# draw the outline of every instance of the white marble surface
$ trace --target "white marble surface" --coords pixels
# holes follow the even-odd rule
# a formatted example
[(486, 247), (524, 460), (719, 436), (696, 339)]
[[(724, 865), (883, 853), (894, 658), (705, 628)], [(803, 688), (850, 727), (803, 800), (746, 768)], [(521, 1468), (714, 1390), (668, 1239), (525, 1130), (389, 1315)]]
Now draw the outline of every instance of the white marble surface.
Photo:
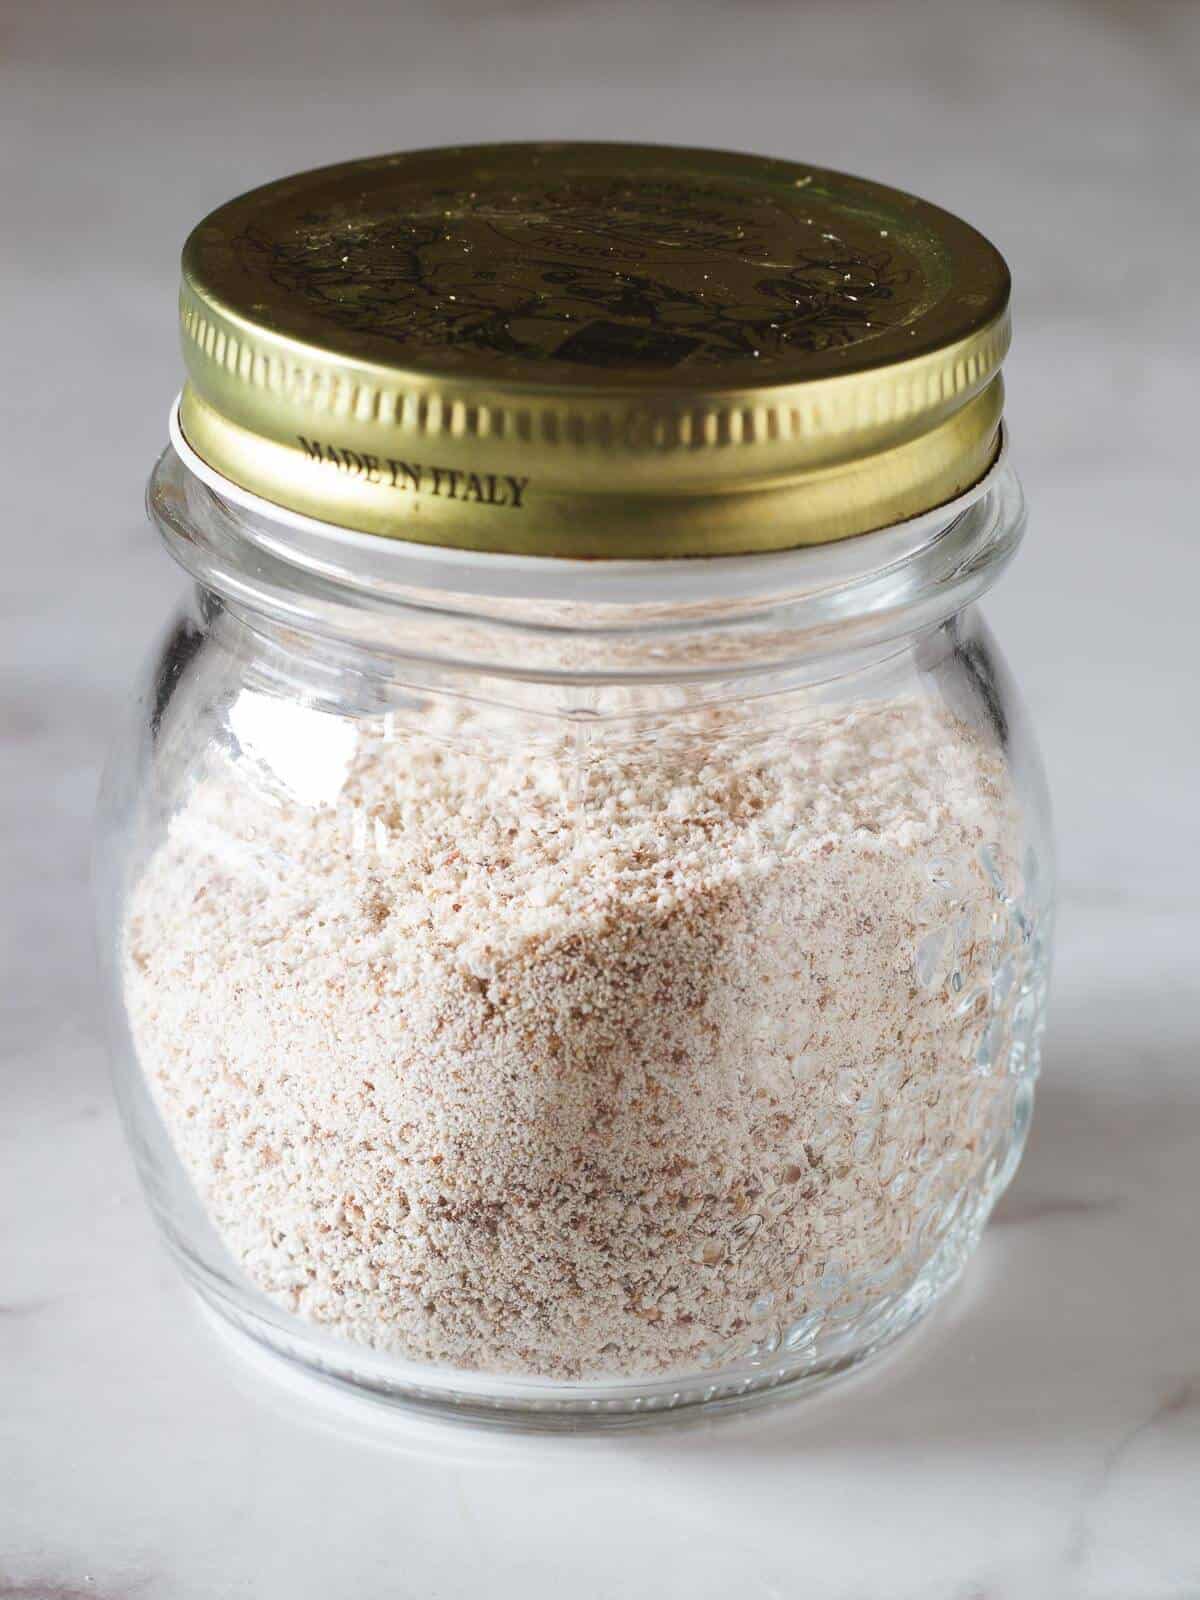
[[(3, 617), (4, 1062), (0, 1098), (0, 1600), (324, 1600), (480, 1596), (807, 1600), (1195, 1600), (1200, 1594), (1200, 1050), (1197, 1033), (1200, 890), (1196, 478), (1197, 71), (1200, 7), (1157, 0), (1076, 4), (576, 5), (551, 1), (414, 10), (395, 1), (8, 4), (0, 16), (0, 299), (5, 315), (0, 421), (6, 527)], [(188, 224), (227, 194), (285, 170), (375, 149), (463, 138), (560, 134), (644, 137), (758, 148), (869, 172), (961, 209), (1001, 242), (1017, 273), (1018, 342), (1011, 363), (1011, 429), (1035, 513), (1026, 550), (989, 608), (1039, 719), (1058, 807), (1063, 891), (1059, 965), (1044, 1085), (1028, 1156), (964, 1290), (886, 1369), (804, 1406), (652, 1436), (540, 1442), (391, 1422), (284, 1387), (233, 1362), (198, 1322), (153, 1234), (114, 1118), (102, 1053), (85, 896), (88, 823), (107, 728), (178, 580), (141, 520), (140, 493), (177, 379), (173, 310), (175, 251)]]

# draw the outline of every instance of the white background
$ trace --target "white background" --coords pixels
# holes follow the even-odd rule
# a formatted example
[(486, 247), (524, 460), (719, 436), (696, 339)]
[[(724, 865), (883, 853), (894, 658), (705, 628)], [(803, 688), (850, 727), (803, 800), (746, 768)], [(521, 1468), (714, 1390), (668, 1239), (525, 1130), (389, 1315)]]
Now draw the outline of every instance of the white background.
[[(1200, 6), (1159, 0), (798, 4), (449, 3), (427, 9), (381, 0), (116, 5), (0, 3), (0, 460), (3, 488), (3, 1011), (0, 1092), (0, 1600), (336, 1600), (477, 1595), (692, 1600), (1195, 1600), (1200, 1594), (1200, 902), (1197, 456)], [(86, 900), (89, 819), (108, 729), (181, 581), (141, 518), (141, 493), (180, 374), (173, 319), (177, 250), (191, 223), (237, 190), (305, 166), (388, 148), (520, 136), (628, 137), (743, 147), (862, 172), (957, 209), (996, 239), (1015, 269), (1017, 340), (1009, 366), (1011, 438), (1034, 512), (1027, 546), (988, 607), (1040, 724), (1057, 807), (1063, 884), (1060, 953), (1043, 1092), (1028, 1157), (963, 1291), (886, 1369), (808, 1405), (649, 1437), (539, 1442), (394, 1423), (285, 1390), (227, 1357), (198, 1322), (151, 1230), (114, 1117), (103, 1061)]]

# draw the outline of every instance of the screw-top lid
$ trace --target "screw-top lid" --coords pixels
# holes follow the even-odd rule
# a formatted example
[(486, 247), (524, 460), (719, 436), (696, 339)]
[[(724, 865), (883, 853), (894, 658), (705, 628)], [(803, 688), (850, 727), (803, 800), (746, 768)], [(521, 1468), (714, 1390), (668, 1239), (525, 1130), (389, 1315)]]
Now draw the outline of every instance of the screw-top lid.
[(352, 162), (273, 182), (220, 207), (195, 229), (184, 248), (181, 313), (188, 378), (179, 415), (185, 438), (203, 460), (234, 483), (280, 505), (354, 530), (459, 548), (576, 557), (654, 557), (746, 553), (835, 540), (895, 522), (948, 501), (982, 477), (996, 454), (1003, 393), (998, 369), (1008, 344), (1009, 273), (997, 250), (959, 218), (904, 193), (840, 174), (770, 159), (700, 150), (614, 144), (518, 144), (430, 150)]

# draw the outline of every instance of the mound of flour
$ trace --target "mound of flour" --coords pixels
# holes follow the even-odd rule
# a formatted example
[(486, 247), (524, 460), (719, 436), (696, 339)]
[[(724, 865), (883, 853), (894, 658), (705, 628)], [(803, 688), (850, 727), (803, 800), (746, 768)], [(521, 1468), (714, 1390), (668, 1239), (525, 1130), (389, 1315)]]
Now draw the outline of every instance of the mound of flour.
[(177, 1152), (234, 1261), (264, 1293), (304, 1318), (375, 1349), (459, 1367), (564, 1377), (669, 1373), (786, 1342), (797, 1319), (910, 1278), (978, 1173), (1003, 1104), (1004, 1075), (978, 1065), (998, 1026), (995, 974), (1020, 957), (1000, 886), (1013, 880), (1011, 803), (1002, 763), (950, 717), (913, 700), (763, 729), (746, 712), (709, 711), (639, 736), (506, 738), (492, 714), (431, 704), (400, 725), (337, 728), (340, 754), (328, 795), (301, 797), (269, 750), (214, 758), (196, 781), (133, 889), (124, 932), (125, 994), (135, 1045)]

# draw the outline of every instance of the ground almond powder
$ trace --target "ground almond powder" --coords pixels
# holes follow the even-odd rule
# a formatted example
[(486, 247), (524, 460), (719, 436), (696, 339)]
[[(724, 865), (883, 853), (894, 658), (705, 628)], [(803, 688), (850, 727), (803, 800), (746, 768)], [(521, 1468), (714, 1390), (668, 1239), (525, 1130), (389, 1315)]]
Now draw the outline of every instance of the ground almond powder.
[[(281, 731), (270, 701), (256, 721), (277, 734), (254, 743), (251, 695), (241, 696), (242, 749), (209, 761), (132, 890), (125, 930), (125, 989), (134, 1042), (174, 1145), (229, 1254), (260, 1290), (305, 1319), (376, 1350), (457, 1367), (556, 1377), (679, 1372), (796, 1342), (822, 1315), (904, 1287), (952, 1221), (1009, 1116), (1003, 1040), (1022, 947), (1009, 910), (1016, 888), (1011, 800), (1002, 761), (948, 714), (909, 700), (762, 727), (747, 710), (705, 712), (626, 738), (572, 730), (535, 744), (502, 736), (497, 714), (430, 701), (378, 728), (295, 711), (303, 725)], [(288, 770), (283, 746), (320, 755), (328, 793), (314, 798)]]

